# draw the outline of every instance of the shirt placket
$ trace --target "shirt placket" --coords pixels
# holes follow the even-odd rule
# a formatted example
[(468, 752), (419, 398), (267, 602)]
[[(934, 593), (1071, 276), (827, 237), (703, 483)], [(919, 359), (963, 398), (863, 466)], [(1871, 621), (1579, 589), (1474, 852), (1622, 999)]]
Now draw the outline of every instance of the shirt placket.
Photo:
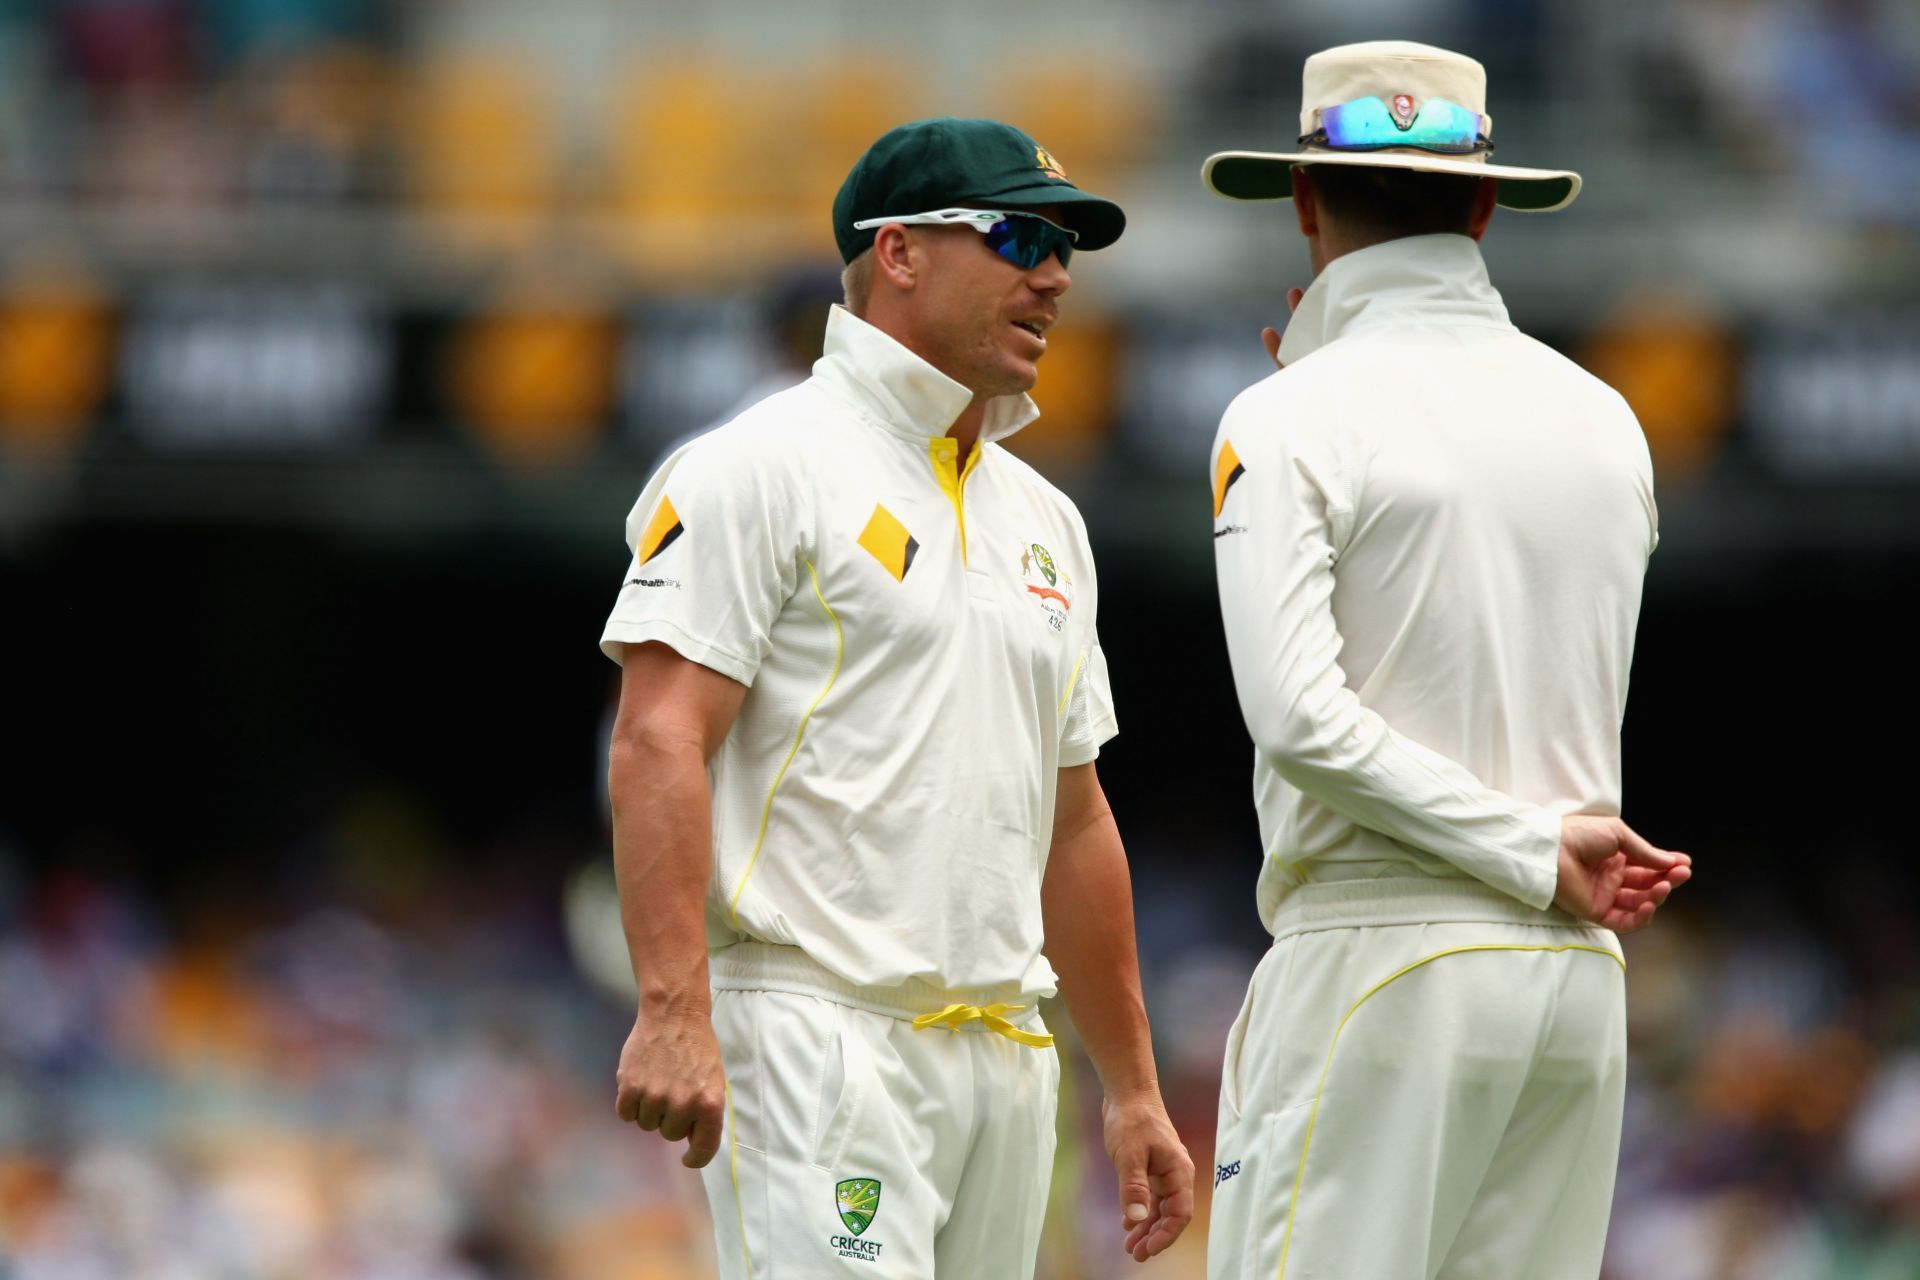
[(962, 559), (970, 599), (979, 602), (993, 601), (992, 578), (985, 563), (976, 563), (975, 546), (969, 538), (965, 492), (968, 480), (977, 466), (982, 448), (976, 443), (963, 468), (958, 462), (959, 442), (951, 437), (942, 436), (929, 439), (929, 458), (936, 480), (952, 506), (956, 518), (957, 541)]

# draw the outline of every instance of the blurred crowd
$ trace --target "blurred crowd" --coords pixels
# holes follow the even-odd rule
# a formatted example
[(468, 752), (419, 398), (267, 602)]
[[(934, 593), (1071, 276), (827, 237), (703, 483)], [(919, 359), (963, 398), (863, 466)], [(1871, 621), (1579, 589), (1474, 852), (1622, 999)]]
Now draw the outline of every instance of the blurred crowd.
[(554, 924), (498, 899), (479, 903), (452, 882), (430, 886), (448, 913), (444, 921), (386, 919), (336, 903), (277, 913), (238, 908), (190, 938), (166, 929), (143, 898), (111, 882), (58, 872), (14, 891), (0, 922), (0, 1275), (10, 1280), (486, 1280), (492, 1278), (671, 1280), (700, 1273), (706, 1230), (697, 1186), (658, 1143), (643, 1143), (612, 1120), (608, 1086), (621, 1020), (571, 973)]
[[(1279, 288), (1272, 210), (1230, 209), (1199, 190), (1194, 168), (1209, 149), (1292, 144), (1300, 60), (1317, 46), (1389, 32), (1458, 45), (1485, 59), (1502, 159), (1578, 167), (1589, 182), (1570, 219), (1506, 219), (1488, 250), (1518, 322), (1617, 385), (1647, 426), (1664, 484), (1705, 474), (1730, 453), (1797, 477), (1806, 456), (1842, 477), (1912, 469), (1919, 435), (1902, 375), (1920, 230), (1920, 7), (1894, 0), (1375, 0), (1294, 4), (1215, 0), (1185, 16), (1157, 0), (981, 0), (961, 8), (593, 0), (533, 8), (508, 0), (22, 0), (0, 16), (0, 458), (78, 458), (99, 477), (144, 451), (406, 455), (405, 428), (459, 460), (473, 442), (511, 470), (550, 471), (644, 453), (722, 413), (754, 377), (739, 306), (802, 263), (834, 262), (825, 210), (851, 159), (894, 122), (943, 111), (1014, 119), (1070, 164), (1077, 181), (1134, 209), (1136, 233), (1081, 277), (1042, 391), (1045, 416), (1020, 444), (1072, 469), (1112, 460), (1186, 477), (1223, 404), (1261, 367), (1256, 334)], [(75, 493), (35, 472), (16, 509), (57, 521)], [(214, 481), (214, 500), (243, 504), (262, 487)], [(1792, 414), (1768, 414), (1785, 383), (1798, 391)]]
[[(665, 1144), (616, 1123), (608, 1083), (627, 1008), (584, 975), (562, 925), (561, 889), (540, 877), (442, 875), (411, 886), (402, 911), (391, 894), (223, 904), (186, 926), (114, 877), (53, 871), (32, 879), (0, 866), (0, 1277), (15, 1280), (686, 1280), (710, 1273), (707, 1214), (696, 1182)], [(1913, 895), (1865, 860), (1839, 865), (1825, 896), (1846, 919), (1765, 889), (1737, 896), (1735, 911), (1671, 913), (1629, 943), (1629, 996), (1635, 1055), (1608, 1280), (1910, 1280), (1920, 1273), (1920, 969)], [(1172, 877), (1173, 852), (1138, 846), (1143, 965), (1169, 1105), (1202, 1170), (1209, 1168), (1220, 1050), (1258, 947), (1245, 890), (1232, 876)], [(1138, 1272), (1117, 1253), (1113, 1185), (1098, 1142), (1097, 1088), (1071, 1046), (1062, 1098), (1062, 1154), (1041, 1274), (1048, 1280), (1203, 1276), (1204, 1212), (1183, 1246)]]
[(1662, 921), (1629, 948), (1629, 1018), (1634, 1053), (1622, 1166), (1608, 1253), (1619, 1280), (1878, 1280), (1920, 1276), (1920, 954), (1912, 879), (1874, 856), (1855, 854), (1823, 867), (1820, 886), (1746, 886), (1712, 911)]
[[(1830, 215), (1912, 229), (1920, 168), (1920, 11), (1896, 0), (1710, 0), (1555, 3), (1550, 0), (1377, 0), (1277, 5), (1215, 0), (1179, 22), (1149, 0), (1128, 0), (1130, 22), (1101, 24), (1099, 41), (1064, 39), (1046, 52), (953, 40), (957, 19), (848, 6), (801, 21), (762, 0), (691, 19), (677, 6), (575, 0), (545, 23), (498, 0), (27, 0), (0, 9), (0, 188), (10, 197), (138, 206), (147, 215), (253, 206), (349, 206), (398, 200), (434, 209), (509, 217), (603, 201), (627, 217), (670, 220), (748, 197), (808, 208), (867, 140), (905, 115), (996, 107), (1108, 182), (1116, 171), (1171, 162), (1189, 179), (1194, 138), (1294, 113), (1299, 57), (1320, 44), (1391, 33), (1459, 43), (1489, 63), (1504, 132), (1576, 143), (1583, 154), (1624, 146), (1654, 157), (1683, 152), (1701, 180), (1743, 168), (1814, 183)], [(976, 28), (1013, 20), (1080, 30), (1100, 6), (1076, 0), (1036, 13), (1006, 0), (981, 0)]]

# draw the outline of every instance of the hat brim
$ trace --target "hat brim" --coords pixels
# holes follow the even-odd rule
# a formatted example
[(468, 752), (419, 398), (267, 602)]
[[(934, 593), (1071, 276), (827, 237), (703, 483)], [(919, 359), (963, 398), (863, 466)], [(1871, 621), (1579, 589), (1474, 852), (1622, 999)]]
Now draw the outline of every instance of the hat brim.
[(1292, 197), (1291, 168), (1296, 165), (1328, 165), (1387, 168), (1496, 179), (1498, 205), (1521, 212), (1551, 212), (1566, 208), (1577, 196), (1583, 182), (1576, 172), (1508, 166), (1408, 149), (1361, 152), (1313, 152), (1279, 153), (1228, 151), (1209, 156), (1202, 169), (1202, 180), (1213, 192), (1231, 199), (1251, 201), (1282, 200)]
[(1074, 244), (1075, 250), (1088, 251), (1102, 249), (1119, 240), (1126, 226), (1125, 214), (1115, 202), (1059, 183), (1046, 183), (978, 196), (978, 202), (984, 206), (1004, 206), (1010, 208), (1026, 208), (1050, 205), (1062, 206), (1062, 221), (1079, 236)]

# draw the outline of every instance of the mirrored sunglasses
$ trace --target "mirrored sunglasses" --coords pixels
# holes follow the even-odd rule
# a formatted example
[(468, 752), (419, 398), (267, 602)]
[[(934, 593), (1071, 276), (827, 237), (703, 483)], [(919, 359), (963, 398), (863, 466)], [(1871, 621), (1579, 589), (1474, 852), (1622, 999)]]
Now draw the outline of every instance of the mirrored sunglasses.
[(1443, 99), (1431, 98), (1417, 106), (1410, 95), (1396, 95), (1389, 99), (1372, 95), (1316, 111), (1320, 129), (1299, 138), (1300, 144), (1340, 150), (1363, 151), (1391, 148), (1413, 148), (1445, 154), (1491, 153), (1494, 149), (1486, 131), (1491, 122), (1477, 112)]
[(1078, 234), (1037, 214), (1027, 212), (950, 208), (924, 213), (863, 219), (852, 224), (855, 231), (875, 228), (891, 223), (906, 225), (964, 225), (982, 233), (989, 248), (1024, 271), (1033, 269), (1056, 255), (1063, 268), (1069, 263)]

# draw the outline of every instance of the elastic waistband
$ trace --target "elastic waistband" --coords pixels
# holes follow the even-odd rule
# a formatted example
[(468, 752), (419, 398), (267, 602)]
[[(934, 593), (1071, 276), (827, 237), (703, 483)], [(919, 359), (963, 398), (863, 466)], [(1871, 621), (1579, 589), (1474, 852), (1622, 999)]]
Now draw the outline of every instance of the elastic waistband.
[(1331, 929), (1438, 923), (1502, 923), (1590, 932), (1605, 932), (1558, 909), (1538, 910), (1478, 880), (1415, 877), (1368, 880), (1315, 882), (1293, 888), (1275, 911), (1271, 929), (1276, 940), (1293, 934)]
[(892, 988), (855, 985), (830, 970), (797, 947), (743, 941), (709, 955), (710, 984), (714, 990), (773, 991), (813, 997), (908, 1021), (940, 1012), (955, 1004), (984, 1007), (1000, 1004), (1023, 1006), (1008, 1012), (1007, 1020), (1017, 1025), (1036, 1021), (1039, 996), (1021, 991), (1018, 982), (971, 989), (950, 989), (913, 979)]

